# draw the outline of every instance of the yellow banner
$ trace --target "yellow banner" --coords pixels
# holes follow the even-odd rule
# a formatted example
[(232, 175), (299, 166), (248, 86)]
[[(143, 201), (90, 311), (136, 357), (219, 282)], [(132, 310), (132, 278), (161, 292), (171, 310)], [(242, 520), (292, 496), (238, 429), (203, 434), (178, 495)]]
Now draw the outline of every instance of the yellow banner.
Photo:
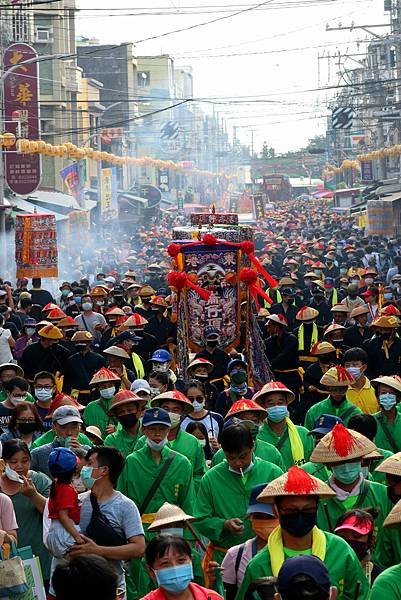
[(100, 199), (101, 197), (101, 215), (111, 210), (112, 197), (112, 168), (103, 168), (101, 172)]

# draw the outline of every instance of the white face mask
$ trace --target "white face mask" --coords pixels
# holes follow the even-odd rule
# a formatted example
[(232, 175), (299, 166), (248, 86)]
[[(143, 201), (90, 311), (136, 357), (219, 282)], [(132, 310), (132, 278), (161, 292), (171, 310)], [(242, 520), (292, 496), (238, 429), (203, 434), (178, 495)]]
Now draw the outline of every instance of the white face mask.
[(153, 398), (160, 394), (161, 393), (159, 389), (160, 388), (152, 387), (150, 388), (151, 398)]
[(199, 402), (194, 400), (193, 403), (193, 408), (195, 413), (198, 412), (202, 411), (204, 407), (205, 403), (206, 402)]
[(35, 333), (35, 328), (26, 328), (26, 334), (30, 337), (34, 335)]
[(100, 394), (101, 397), (105, 399), (109, 399), (113, 397), (115, 393), (115, 388), (113, 387), (108, 387), (110, 388), (101, 389), (99, 390)]
[(7, 478), (11, 481), (20, 483), (24, 484), (24, 481), (17, 472), (13, 469), (7, 464), (6, 464), (4, 472)]
[(21, 396), (9, 396), (9, 399), (11, 403), (15, 406), (17, 406), (19, 403), (27, 401), (27, 396), (25, 395)]
[(181, 420), (181, 415), (177, 414), (178, 413), (169, 412), (169, 415), (171, 423), (172, 428), (174, 428), (178, 426), (180, 424)]
[(166, 445), (168, 441), (166, 436), (166, 438), (165, 438), (159, 442), (155, 442), (149, 438), (146, 438), (146, 442), (149, 448), (154, 451), (161, 451)]
[(153, 369), (155, 372), (159, 372), (164, 373), (168, 372), (169, 368), (169, 363), (165, 362), (166, 363), (159, 363), (155, 362), (157, 363), (153, 363)]

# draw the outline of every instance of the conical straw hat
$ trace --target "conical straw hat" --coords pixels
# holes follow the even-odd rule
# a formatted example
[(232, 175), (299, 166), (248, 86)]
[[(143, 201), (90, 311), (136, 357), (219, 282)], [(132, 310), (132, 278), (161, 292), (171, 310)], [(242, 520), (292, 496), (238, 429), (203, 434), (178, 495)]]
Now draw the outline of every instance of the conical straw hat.
[(401, 478), (401, 452), (399, 452), (385, 459), (375, 470), (376, 471), (384, 473), (387, 473), (391, 475), (400, 476)]
[(384, 376), (378, 377), (370, 381), (375, 388), (379, 385), (377, 384), (382, 384), (392, 388), (398, 392), (401, 392), (401, 379), (399, 376), (395, 375), (396, 376)]
[(297, 496), (312, 495), (317, 496), (323, 499), (328, 499), (336, 496), (335, 492), (324, 482), (314, 477), (298, 466), (292, 466), (284, 474), (270, 482), (258, 496), (257, 501), (268, 503), (273, 503), (276, 497), (281, 496)]
[(401, 501), (398, 501), (387, 516), (384, 522), (383, 521), (383, 526), (386, 527), (393, 525), (397, 525), (401, 523)]
[(120, 381), (120, 377), (119, 377), (112, 371), (105, 367), (100, 368), (93, 376), (89, 384), (90, 386), (95, 385), (100, 383)]
[(339, 422), (334, 428), (321, 439), (314, 449), (309, 460), (316, 463), (327, 464), (342, 462), (364, 457), (377, 449), (375, 444), (358, 432), (347, 428)]
[(186, 514), (182, 509), (175, 505), (165, 502), (159, 509), (155, 514), (155, 518), (151, 525), (148, 528), (148, 530), (154, 530), (166, 525), (175, 523), (193, 521), (195, 517)]
[(322, 385), (334, 387), (347, 387), (355, 382), (355, 380), (345, 368), (339, 365), (330, 368), (326, 371), (320, 380), (320, 382)]

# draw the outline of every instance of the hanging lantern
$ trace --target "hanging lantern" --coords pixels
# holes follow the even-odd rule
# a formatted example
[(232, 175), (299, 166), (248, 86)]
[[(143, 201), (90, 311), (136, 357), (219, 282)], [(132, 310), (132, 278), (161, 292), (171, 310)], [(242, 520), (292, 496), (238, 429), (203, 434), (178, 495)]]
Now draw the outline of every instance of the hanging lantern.
[(28, 144), (29, 152), (30, 154), (34, 154), (38, 152), (38, 142), (36, 141), (29, 141)]
[(38, 145), (38, 152), (39, 154), (43, 154), (45, 151), (46, 145), (45, 141), (41, 140), (39, 140), (37, 141)]
[(11, 147), (15, 144), (16, 138), (14, 134), (10, 132), (6, 132), (4, 133), (3, 134), (3, 146), (7, 148)]

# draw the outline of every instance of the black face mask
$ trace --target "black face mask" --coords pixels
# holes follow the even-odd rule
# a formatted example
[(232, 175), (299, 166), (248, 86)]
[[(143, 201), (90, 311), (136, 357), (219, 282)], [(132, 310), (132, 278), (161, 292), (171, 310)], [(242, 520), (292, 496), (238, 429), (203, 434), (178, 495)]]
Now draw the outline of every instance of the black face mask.
[(21, 434), (27, 434), (32, 433), (38, 429), (36, 422), (31, 423), (30, 422), (26, 423), (17, 423), (17, 425), (18, 429)]
[(299, 538), (303, 537), (311, 531), (316, 524), (317, 518), (317, 512), (309, 512), (300, 510), (300, 511), (290, 514), (280, 514), (279, 516), (281, 527), (291, 535)]
[(395, 504), (401, 499), (400, 495), (395, 492), (395, 485), (389, 485), (391, 486), (387, 486), (387, 495), (390, 501), (394, 504)]
[(388, 332), (384, 333), (383, 332), (379, 334), (380, 338), (384, 340), (387, 340), (391, 338), (392, 334), (392, 332)]
[(355, 553), (360, 561), (361, 560), (367, 555), (369, 549), (369, 545), (368, 542), (364, 541), (364, 542), (357, 540), (346, 540), (347, 542), (355, 552)]
[(218, 340), (210, 340), (208, 341), (207, 342), (207, 346), (214, 348), (218, 346), (219, 343)]
[(77, 344), (79, 343), (75, 344), (75, 348), (79, 351), (77, 352), (81, 352), (85, 350), (87, 346), (86, 344)]
[(194, 378), (195, 379), (202, 382), (206, 382), (208, 379), (208, 375), (202, 375), (198, 374), (193, 376)]
[(65, 334), (65, 336), (69, 339), (71, 339), (74, 334), (77, 331), (74, 329), (66, 329)]
[(130, 429), (136, 425), (138, 421), (137, 415), (135, 414), (129, 414), (118, 417), (117, 418), (119, 422), (124, 428), (125, 429)]

